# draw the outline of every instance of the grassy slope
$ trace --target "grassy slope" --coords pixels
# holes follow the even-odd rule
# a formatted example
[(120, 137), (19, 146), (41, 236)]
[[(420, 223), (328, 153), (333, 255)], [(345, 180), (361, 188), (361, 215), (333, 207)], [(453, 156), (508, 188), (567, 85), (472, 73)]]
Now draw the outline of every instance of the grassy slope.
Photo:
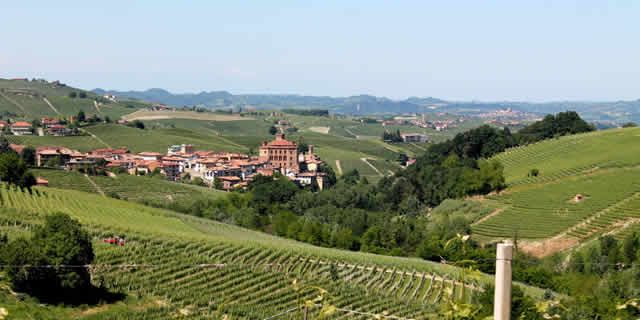
[[(98, 187), (102, 191), (107, 195), (116, 194), (122, 199), (135, 200), (163, 200), (168, 201), (203, 195), (203, 196), (216, 197), (222, 195), (224, 192), (192, 185), (173, 182), (157, 178), (153, 178), (141, 176), (134, 176), (123, 174), (116, 177), (98, 176), (91, 176), (89, 177)], [(95, 193), (99, 192), (84, 175), (76, 172), (69, 172), (60, 170), (42, 169), (32, 169), (34, 175), (48, 179), (50, 187), (76, 190)]]
[[(70, 214), (82, 222), (96, 238), (97, 263), (105, 266), (95, 269), (94, 279), (100, 279), (107, 288), (127, 293), (128, 299), (118, 304), (85, 310), (81, 308), (41, 306), (29, 301), (16, 302), (10, 294), (0, 294), (10, 314), (19, 318), (38, 313), (40, 318), (83, 317), (87, 319), (162, 319), (179, 314), (185, 318), (220, 317), (224, 314), (232, 315), (233, 319), (264, 318), (295, 306), (297, 293), (291, 287), (292, 279), (299, 279), (303, 284), (320, 286), (329, 291), (332, 303), (340, 307), (375, 313), (384, 313), (418, 319), (429, 318), (438, 303), (452, 298), (467, 300), (475, 292), (470, 288), (464, 288), (459, 282), (441, 281), (440, 276), (480, 285), (492, 280), (486, 276), (471, 276), (456, 268), (415, 259), (398, 258), (321, 248), (236, 227), (77, 191), (50, 189), (41, 189), (32, 195), (0, 187), (0, 200), (3, 204), (0, 225), (13, 236), (41, 221), (44, 212), (62, 211)], [(126, 235), (128, 242), (125, 247), (114, 247), (101, 243), (98, 239), (114, 234)], [(331, 281), (328, 263), (336, 263), (338, 278)], [(300, 291), (303, 299), (314, 297), (318, 292), (308, 288)], [(115, 264), (144, 264), (148, 267), (107, 267)], [(528, 288), (532, 293), (540, 294), (539, 290)], [(204, 268), (203, 263), (217, 265)], [(343, 313), (335, 316), (349, 316)]]
[[(488, 240), (513, 237), (517, 232), (518, 238), (531, 239), (541, 239), (559, 235), (564, 238), (584, 241), (602, 233), (614, 231), (619, 228), (635, 224), (640, 216), (640, 156), (640, 128), (615, 129), (586, 134), (564, 137), (510, 150), (495, 157), (505, 165), (505, 176), (510, 186), (504, 194), (487, 197), (491, 203), (502, 209), (499, 213), (474, 226), (473, 230), (479, 240)], [(540, 170), (540, 176), (528, 179), (527, 172), (534, 167)], [(573, 201), (574, 197), (579, 194), (583, 195), (585, 200), (577, 202)]]
[[(146, 103), (124, 101), (116, 103), (104, 103), (100, 109), (96, 109), (94, 102), (95, 94), (91, 92), (83, 91), (87, 94), (87, 98), (82, 99), (78, 97), (73, 99), (68, 97), (69, 92), (82, 92), (82, 90), (66, 86), (60, 87), (53, 86), (53, 84), (28, 81), (0, 79), (0, 112), (6, 111), (17, 115), (18, 118), (29, 119), (39, 119), (45, 116), (76, 115), (80, 110), (84, 111), (87, 115), (98, 114), (102, 116), (108, 116), (114, 120), (139, 108), (147, 106)], [(27, 95), (17, 94), (16, 90), (27, 91), (34, 95)], [(52, 108), (43, 100), (47, 98), (54, 108)], [(126, 106), (131, 104), (131, 108)]]

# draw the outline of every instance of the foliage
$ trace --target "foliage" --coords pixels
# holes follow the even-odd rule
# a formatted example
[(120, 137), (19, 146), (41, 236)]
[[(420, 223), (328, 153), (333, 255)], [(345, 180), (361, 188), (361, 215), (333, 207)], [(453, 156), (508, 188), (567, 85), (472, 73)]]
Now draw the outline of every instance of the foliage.
[(282, 109), (282, 112), (289, 114), (293, 114), (305, 116), (315, 116), (328, 117), (329, 115), (329, 111), (325, 109), (292, 109), (288, 108), (290, 109)]
[(0, 181), (11, 184), (14, 184), (23, 188), (30, 188), (36, 184), (35, 178), (27, 169), (25, 162), (15, 152), (11, 151), (11, 152), (0, 153)]
[(581, 119), (577, 112), (573, 111), (569, 111), (565, 112), (561, 112), (555, 115), (548, 115), (542, 120), (534, 123), (522, 129), (518, 133), (518, 139), (520, 144), (524, 144), (543, 140), (561, 136), (595, 131), (595, 127)]
[(400, 133), (399, 129), (394, 132), (391, 132), (385, 131), (382, 136), (382, 140), (386, 142), (402, 142), (404, 141)]
[(93, 262), (94, 254), (89, 235), (81, 226), (79, 222), (64, 214), (57, 213), (46, 217), (44, 225), (35, 229), (30, 240), (19, 239), (7, 244), (7, 251), (4, 255), (5, 264), (11, 266), (6, 268), (8, 277), (14, 289), (23, 292), (45, 299), (59, 299), (63, 301), (70, 296), (80, 295), (91, 286), (88, 267), (83, 267)]

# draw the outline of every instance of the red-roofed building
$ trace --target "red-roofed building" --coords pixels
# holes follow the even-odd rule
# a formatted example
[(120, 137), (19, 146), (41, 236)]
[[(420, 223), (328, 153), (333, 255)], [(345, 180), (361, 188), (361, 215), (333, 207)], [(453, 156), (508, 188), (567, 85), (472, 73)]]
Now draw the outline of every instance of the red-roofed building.
[(225, 190), (230, 190), (234, 188), (234, 187), (242, 182), (241, 178), (236, 176), (224, 176), (219, 178), (222, 182), (222, 188)]
[(297, 149), (297, 144), (294, 142), (286, 140), (284, 134), (277, 134), (275, 140), (270, 142), (264, 142), (260, 147), (260, 160), (269, 162), (273, 167), (282, 170), (283, 172), (288, 171), (299, 172), (299, 167)]
[(48, 126), (47, 129), (48, 134), (55, 136), (65, 136), (67, 135), (72, 131), (66, 127), (67, 126), (57, 124), (53, 124)]
[(7, 127), (9, 126), (8, 122), (4, 121), (5, 120), (0, 120), (0, 130), (2, 130)]
[(14, 144), (10, 144), (9, 147), (14, 151), (19, 154), (23, 154), (22, 153), (25, 147), (24, 145)]
[(41, 124), (44, 128), (48, 128), (51, 126), (60, 124), (60, 122), (58, 119), (45, 117), (41, 119)]
[(137, 155), (143, 160), (148, 161), (154, 161), (159, 160), (161, 159), (163, 155), (161, 153), (155, 152), (142, 152)]
[(22, 121), (14, 122), (11, 126), (11, 132), (15, 135), (31, 135), (33, 134), (32, 129), (33, 128), (31, 123)]

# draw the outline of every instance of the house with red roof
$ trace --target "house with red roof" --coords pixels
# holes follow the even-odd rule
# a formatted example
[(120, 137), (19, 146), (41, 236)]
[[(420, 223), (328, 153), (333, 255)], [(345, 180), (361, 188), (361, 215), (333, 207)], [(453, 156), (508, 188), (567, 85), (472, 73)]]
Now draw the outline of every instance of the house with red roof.
[(15, 135), (32, 135), (33, 133), (33, 127), (31, 123), (22, 121), (18, 121), (12, 124), (11, 125), (11, 132)]

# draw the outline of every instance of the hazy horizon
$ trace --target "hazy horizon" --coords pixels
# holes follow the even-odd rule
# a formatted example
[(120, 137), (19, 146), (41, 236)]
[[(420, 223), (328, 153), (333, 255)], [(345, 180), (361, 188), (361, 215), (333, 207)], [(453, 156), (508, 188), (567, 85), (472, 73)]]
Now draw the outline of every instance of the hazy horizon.
[(398, 2), (359, 1), (349, 2), (291, 2), (287, 1), (216, 3), (197, 1), (186, 3), (157, 3), (152, 1), (93, 3), (78, 1), (43, 2), (28, 0), (0, 4), (5, 26), (0, 32), (5, 42), (0, 55), (0, 77), (41, 77), (89, 90), (96, 88), (124, 91), (162, 88), (174, 93), (197, 93), (203, 91), (228, 91), (235, 94), (289, 94), (340, 97), (367, 94), (401, 100), (412, 96), (461, 101), (611, 101), (640, 99), (636, 80), (640, 77), (640, 43), (635, 40), (640, 38), (640, 2), (621, 1), (614, 4), (595, 1), (568, 1), (549, 3), (528, 3), (500, 1), (485, 3), (471, 1), (441, 2), (402, 1)]

